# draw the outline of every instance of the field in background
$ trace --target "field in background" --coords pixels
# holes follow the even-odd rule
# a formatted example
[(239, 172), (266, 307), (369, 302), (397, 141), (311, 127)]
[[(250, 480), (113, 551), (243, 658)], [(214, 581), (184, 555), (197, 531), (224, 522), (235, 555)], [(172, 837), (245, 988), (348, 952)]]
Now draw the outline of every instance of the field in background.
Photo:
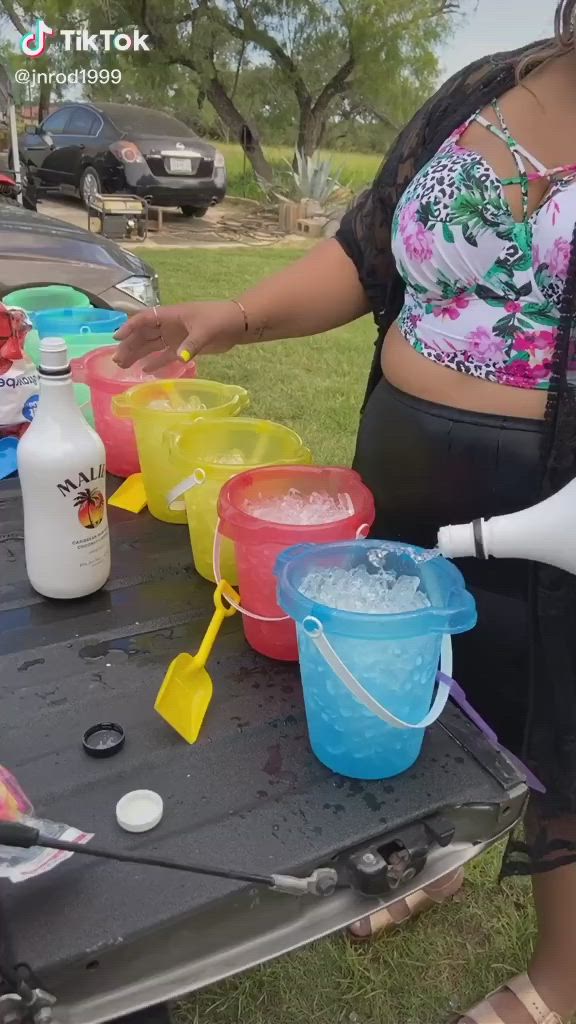
[[(355, 1024), (447, 1024), (455, 1009), (464, 1009), (506, 979), (525, 970), (534, 933), (534, 922), (527, 884), (518, 882), (498, 887), (498, 850), (477, 861), (471, 868), (462, 896), (412, 925), (367, 946), (352, 945), (344, 936), (337, 936), (220, 985), (203, 990), (180, 1007), (178, 1024)], [(369, 369), (375, 330), (369, 317), (318, 338), (239, 348), (227, 355), (200, 360), (200, 374), (247, 387), (253, 399), (249, 413), (278, 420), (296, 429), (310, 446), (318, 462), (348, 464), (353, 454), (359, 409)], [(224, 298), (234, 295), (298, 257), (298, 251), (249, 249), (148, 252), (146, 257), (159, 271), (163, 302)]]
[[(382, 158), (377, 154), (347, 153), (337, 151), (321, 150), (322, 157), (329, 157), (333, 163), (334, 170), (342, 174), (342, 185), (348, 185), (355, 193), (372, 182)], [(240, 146), (235, 144), (215, 143), (225, 155), (228, 173), (228, 191), (230, 195), (257, 199), (262, 197), (262, 192), (259, 188), (249, 161), (246, 161), (246, 174), (243, 173), (243, 152)], [(293, 152), (290, 147), (266, 147), (265, 151), (267, 158), (273, 167), (283, 171), (287, 169), (284, 160), (292, 161)]]

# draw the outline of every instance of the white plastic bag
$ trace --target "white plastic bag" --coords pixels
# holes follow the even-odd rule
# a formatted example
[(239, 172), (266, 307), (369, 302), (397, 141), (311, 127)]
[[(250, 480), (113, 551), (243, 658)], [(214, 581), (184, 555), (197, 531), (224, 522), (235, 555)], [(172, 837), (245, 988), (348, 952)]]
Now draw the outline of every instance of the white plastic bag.
[[(85, 844), (93, 838), (93, 834), (80, 831), (67, 825), (39, 819), (34, 816), (34, 808), (12, 774), (0, 764), (0, 822), (10, 822), (19, 821), (39, 829), (44, 835), (74, 843)], [(51, 870), (59, 864), (73, 856), (71, 852), (54, 850), (35, 847), (28, 849), (0, 846), (0, 879), (5, 878), (16, 884), (30, 879)]]
[(25, 312), (17, 309), (8, 309), (0, 303), (0, 436), (13, 435), (20, 436), (25, 430), (34, 417), (38, 401), (39, 383), (36, 368), (24, 350), (24, 343), (31, 324)]

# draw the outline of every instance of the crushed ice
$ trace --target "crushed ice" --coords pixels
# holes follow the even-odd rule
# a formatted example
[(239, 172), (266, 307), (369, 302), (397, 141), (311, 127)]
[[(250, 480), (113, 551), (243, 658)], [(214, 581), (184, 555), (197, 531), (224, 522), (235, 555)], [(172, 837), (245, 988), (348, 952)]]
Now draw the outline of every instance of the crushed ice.
[(299, 587), (302, 594), (315, 602), (343, 611), (377, 614), (397, 614), (420, 610), (431, 606), (427, 596), (420, 588), (420, 580), (419, 576), (400, 575), (381, 566), (374, 572), (369, 572), (366, 566), (361, 565), (352, 569), (332, 568), (325, 568), (314, 571), (304, 578)]
[(408, 555), (415, 564), (424, 564), (441, 556), (439, 548), (416, 550), (411, 545), (398, 542), (392, 542), (386, 541), (381, 547), (372, 549), (367, 553), (369, 563), (377, 568), (383, 568), (388, 554), (403, 555)]
[(197, 396), (191, 396), (185, 397), (176, 392), (169, 398), (155, 399), (148, 403), (148, 408), (157, 411), (170, 411), (195, 412), (206, 411), (207, 407)]
[(245, 500), (243, 510), (256, 518), (275, 523), (295, 525), (320, 525), (344, 519), (354, 515), (354, 507), (350, 494), (344, 493), (335, 496), (324, 492), (313, 492), (305, 495), (293, 487), (286, 494)]
[(244, 454), (240, 449), (235, 449), (216, 456), (209, 460), (212, 464), (231, 465), (243, 465), (247, 462)]

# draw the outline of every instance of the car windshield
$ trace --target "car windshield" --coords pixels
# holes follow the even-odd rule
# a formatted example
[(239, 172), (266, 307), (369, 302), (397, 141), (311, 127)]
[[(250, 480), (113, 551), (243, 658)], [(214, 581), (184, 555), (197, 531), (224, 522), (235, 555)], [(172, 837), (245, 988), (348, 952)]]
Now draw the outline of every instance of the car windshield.
[(196, 139), (196, 134), (186, 124), (167, 114), (142, 107), (110, 104), (103, 107), (104, 112), (108, 115), (120, 131), (146, 137), (157, 137), (184, 136)]

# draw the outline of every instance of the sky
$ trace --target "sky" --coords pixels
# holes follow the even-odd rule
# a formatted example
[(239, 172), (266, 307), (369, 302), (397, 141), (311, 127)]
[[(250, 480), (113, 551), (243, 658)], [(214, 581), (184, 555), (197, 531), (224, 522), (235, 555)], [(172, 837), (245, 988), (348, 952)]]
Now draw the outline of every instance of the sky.
[(448, 44), (442, 49), (441, 56), (446, 76), (450, 75), (476, 59), (486, 54), (519, 47), (534, 40), (552, 35), (556, 0), (464, 0), (465, 17)]

